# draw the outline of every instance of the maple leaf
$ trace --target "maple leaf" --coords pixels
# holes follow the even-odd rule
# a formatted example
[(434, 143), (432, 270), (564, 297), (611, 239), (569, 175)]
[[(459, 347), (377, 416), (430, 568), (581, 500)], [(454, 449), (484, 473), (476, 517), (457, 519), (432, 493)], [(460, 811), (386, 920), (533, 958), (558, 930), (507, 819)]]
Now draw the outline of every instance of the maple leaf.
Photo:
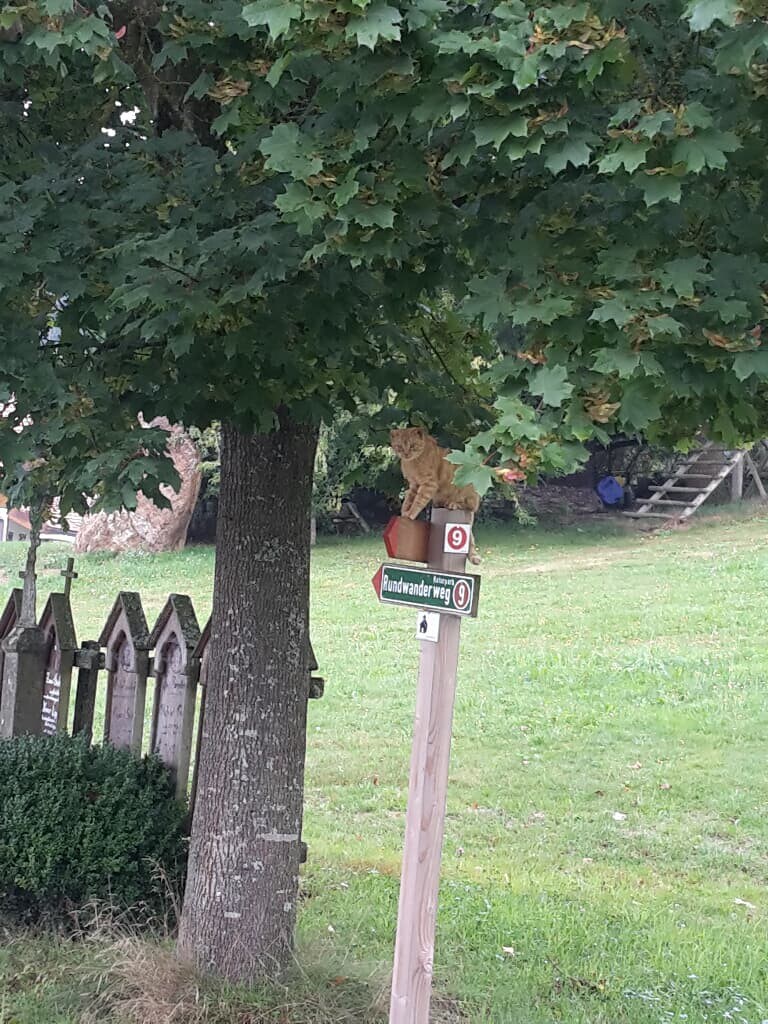
[(529, 388), (532, 394), (540, 396), (546, 405), (557, 407), (561, 406), (563, 402), (574, 390), (574, 386), (567, 379), (567, 369), (561, 365), (539, 367), (533, 375)]
[(568, 138), (554, 146), (548, 147), (546, 151), (545, 165), (553, 174), (557, 174), (564, 170), (569, 163), (574, 167), (588, 165), (591, 157), (591, 147), (582, 140)]
[(676, 144), (673, 151), (673, 160), (684, 165), (690, 172), (699, 173), (706, 168), (717, 169), (724, 169), (727, 163), (726, 154), (733, 152), (740, 148), (741, 142), (735, 134), (730, 132), (704, 131), (690, 138), (681, 138)]
[(346, 28), (346, 35), (348, 39), (356, 39), (359, 46), (364, 46), (374, 51), (379, 40), (394, 41), (401, 39), (401, 30), (402, 14), (398, 9), (383, 2), (373, 4), (366, 9), (364, 15), (351, 19)]
[(709, 280), (709, 275), (704, 269), (704, 259), (699, 256), (691, 256), (669, 261), (663, 266), (658, 274), (658, 278), (661, 284), (672, 290), (681, 298), (689, 298), (695, 296), (695, 283)]
[(266, 25), (272, 38), (277, 39), (289, 30), (292, 21), (301, 18), (302, 8), (298, 0), (256, 0), (256, 2), (245, 4), (242, 10), (242, 16), (246, 23), (251, 26)]
[(692, 29), (697, 32), (708, 30), (717, 19), (727, 26), (734, 25), (741, 10), (741, 3), (737, 0), (694, 0), (687, 5), (686, 13)]
[(309, 141), (302, 135), (298, 126), (292, 123), (277, 125), (266, 139), (260, 145), (261, 152), (268, 158), (265, 165), (269, 169), (288, 173), (297, 178), (307, 178), (320, 172), (324, 166), (321, 158), (311, 153)]
[(651, 175), (646, 172), (638, 177), (633, 179), (642, 189), (646, 206), (651, 207), (665, 200), (675, 203), (681, 203), (681, 184), (680, 179), (668, 175), (656, 174)]
[(633, 319), (634, 313), (629, 309), (621, 298), (614, 297), (605, 301), (593, 311), (589, 318), (592, 321), (599, 323), (613, 322), (619, 327), (623, 327)]
[(640, 364), (640, 355), (628, 349), (616, 347), (603, 349), (598, 352), (592, 367), (595, 371), (608, 374), (616, 372), (621, 377), (630, 377)]
[(515, 115), (511, 117), (497, 117), (482, 120), (474, 130), (475, 138), (478, 146), (493, 144), (497, 151), (503, 143), (510, 136), (525, 138), (528, 134), (528, 123), (526, 118), (520, 115)]
[(651, 147), (650, 142), (639, 142), (635, 143), (626, 141), (619, 144), (615, 150), (602, 158), (598, 163), (598, 170), (604, 174), (613, 174), (622, 167), (630, 173), (634, 171), (645, 162), (648, 152)]
[(763, 380), (768, 379), (768, 349), (737, 354), (734, 359), (733, 368), (734, 373), (739, 380), (743, 381), (755, 376)]

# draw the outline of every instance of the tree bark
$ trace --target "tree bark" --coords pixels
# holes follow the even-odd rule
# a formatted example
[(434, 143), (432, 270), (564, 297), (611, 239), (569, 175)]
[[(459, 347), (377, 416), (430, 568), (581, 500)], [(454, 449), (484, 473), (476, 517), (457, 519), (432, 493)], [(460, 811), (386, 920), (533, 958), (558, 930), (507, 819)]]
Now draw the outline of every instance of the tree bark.
[(245, 436), (226, 423), (222, 427), (221, 484), (211, 641), (197, 800), (192, 830), (189, 869), (178, 948), (182, 957), (235, 982), (275, 975), (291, 961), (296, 914), (303, 806), (309, 666), (308, 661), (309, 552), (312, 476), (317, 436), (313, 427), (298, 425), (282, 414), (278, 429), (269, 435)]

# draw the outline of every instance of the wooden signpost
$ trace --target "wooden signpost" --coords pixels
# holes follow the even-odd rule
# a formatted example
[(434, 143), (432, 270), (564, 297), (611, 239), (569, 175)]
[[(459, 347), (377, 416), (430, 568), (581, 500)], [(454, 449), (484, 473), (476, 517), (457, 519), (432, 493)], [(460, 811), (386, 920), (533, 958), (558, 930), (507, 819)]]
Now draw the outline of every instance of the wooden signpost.
[[(420, 609), (416, 626), (421, 648), (409, 790), (389, 1024), (428, 1024), (432, 981), (435, 929), (461, 625), (462, 617), (476, 616), (480, 578), (464, 573), (472, 515), (445, 509), (433, 509), (426, 554), (428, 570), (388, 564), (383, 565), (372, 582), (381, 601)], [(402, 548), (386, 546), (391, 557), (408, 558)]]

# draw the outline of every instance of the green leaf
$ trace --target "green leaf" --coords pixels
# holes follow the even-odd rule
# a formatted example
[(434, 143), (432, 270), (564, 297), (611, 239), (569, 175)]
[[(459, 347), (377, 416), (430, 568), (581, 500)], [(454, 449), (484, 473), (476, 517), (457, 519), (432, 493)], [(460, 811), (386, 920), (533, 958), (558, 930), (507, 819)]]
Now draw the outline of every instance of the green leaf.
[(589, 165), (592, 150), (585, 142), (575, 139), (567, 138), (563, 141), (546, 149), (545, 166), (555, 175), (563, 171), (569, 163), (574, 167)]
[(448, 461), (458, 466), (455, 477), (456, 484), (460, 486), (473, 486), (481, 496), (493, 485), (493, 470), (483, 463), (481, 455), (478, 451), (466, 450), (464, 451), (452, 451), (447, 457)]
[(554, 25), (559, 30), (567, 29), (571, 25), (577, 22), (585, 20), (589, 11), (589, 4), (580, 2), (572, 4), (554, 4), (546, 11), (546, 16)]
[(661, 411), (657, 394), (650, 390), (650, 382), (644, 386), (633, 383), (623, 392), (619, 413), (622, 422), (626, 427), (636, 431), (644, 429), (659, 418)]
[(274, 62), (267, 75), (265, 80), (272, 88), (276, 88), (286, 68), (291, 61), (293, 54), (288, 52)]
[(741, 381), (747, 380), (749, 377), (754, 376), (764, 379), (768, 378), (768, 349), (741, 353), (737, 354), (734, 358), (733, 368), (735, 376)]
[(344, 209), (345, 216), (364, 227), (378, 227), (386, 229), (392, 228), (394, 224), (394, 208), (382, 203), (371, 204), (359, 202), (355, 200), (348, 204)]
[(601, 323), (613, 322), (619, 327), (623, 327), (632, 320), (635, 314), (626, 305), (623, 300), (617, 297), (614, 297), (601, 303), (592, 313), (589, 318), (590, 321)]
[(267, 157), (266, 168), (291, 174), (295, 178), (303, 179), (318, 173), (323, 167), (322, 159), (310, 153), (308, 140), (303, 137), (295, 123), (277, 125), (268, 137), (261, 142), (260, 150)]
[(569, 315), (573, 310), (573, 303), (571, 299), (561, 296), (545, 296), (540, 299), (533, 299), (514, 302), (513, 324), (524, 325), (534, 321), (550, 326), (558, 318)]
[(472, 318), (480, 318), (486, 330), (493, 329), (502, 318), (508, 318), (512, 312), (512, 307), (507, 293), (507, 272), (472, 278), (468, 285), (469, 295), (465, 300), (463, 306), (466, 315)]
[(680, 298), (690, 298), (695, 295), (695, 282), (709, 280), (709, 275), (704, 269), (704, 263), (702, 258), (698, 256), (671, 260), (663, 266), (658, 274), (658, 279), (663, 286), (674, 291)]
[(725, 169), (727, 162), (726, 153), (734, 152), (740, 148), (741, 144), (737, 136), (730, 132), (703, 131), (692, 137), (679, 139), (673, 150), (673, 160), (684, 165), (690, 172), (699, 173), (706, 168), (715, 169)]
[(651, 175), (644, 173), (632, 180), (643, 190), (645, 205), (651, 207), (665, 200), (675, 203), (679, 203), (681, 199), (681, 186), (680, 179), (669, 175), (657, 174)]
[(574, 390), (574, 385), (567, 381), (568, 374), (566, 368), (561, 365), (539, 367), (534, 373), (529, 388), (530, 392), (535, 395), (541, 396), (545, 404), (554, 407), (560, 407), (564, 401)]
[(267, 25), (271, 38), (276, 39), (289, 30), (292, 21), (301, 18), (302, 8), (298, 0), (256, 0), (256, 2), (245, 4), (242, 10), (242, 16), (248, 25), (254, 27), (261, 25)]
[(673, 127), (675, 122), (673, 115), (664, 109), (655, 113), (641, 117), (637, 123), (635, 130), (650, 139), (652, 139), (666, 127)]
[(718, 294), (707, 297), (699, 307), (702, 313), (711, 313), (725, 324), (730, 324), (739, 319), (746, 320), (749, 316), (749, 306), (742, 300), (724, 298)]
[(642, 105), (637, 99), (631, 99), (621, 104), (609, 121), (609, 126), (614, 127), (619, 127), (624, 124), (634, 121), (642, 111)]
[(727, 26), (734, 26), (741, 9), (740, 0), (694, 0), (687, 5), (686, 13), (692, 30), (696, 32), (707, 31), (717, 19)]
[(334, 192), (334, 197), (338, 207), (343, 207), (349, 202), (358, 194), (360, 186), (356, 178), (356, 168), (352, 168), (337, 187)]
[(525, 56), (518, 69), (515, 73), (513, 81), (516, 88), (521, 92), (533, 85), (538, 81), (540, 66), (540, 61), (538, 53), (534, 52)]
[(288, 186), (283, 194), (277, 197), (275, 205), (283, 214), (286, 220), (296, 224), (301, 234), (309, 234), (313, 229), (315, 222), (327, 215), (328, 211), (326, 205), (315, 198), (310, 190), (301, 182), (292, 181)]
[(368, 7), (363, 16), (350, 19), (346, 29), (346, 37), (350, 39), (355, 38), (359, 46), (364, 46), (373, 51), (380, 39), (386, 41), (398, 41), (401, 37), (400, 25), (402, 21), (402, 15), (400, 11), (384, 2), (377, 2)]
[(599, 172), (606, 174), (613, 174), (623, 166), (630, 174), (646, 161), (647, 154), (651, 146), (650, 142), (643, 142), (635, 143), (624, 141), (612, 152), (603, 157), (598, 164)]
[(473, 130), (478, 146), (482, 146), (492, 143), (498, 151), (503, 142), (511, 135), (520, 138), (526, 137), (528, 133), (527, 119), (519, 115), (509, 117), (499, 117), (489, 118), (483, 121)]
[(640, 363), (640, 354), (625, 348), (606, 348), (597, 352), (592, 368), (596, 372), (611, 374), (616, 373), (622, 378), (628, 378), (634, 373)]
[(73, 0), (43, 0), (42, 7), (44, 11), (48, 16), (55, 17), (72, 13), (74, 5)]
[(683, 325), (677, 320), (666, 314), (647, 318), (646, 323), (652, 338), (663, 336), (672, 336), (680, 338)]
[(747, 71), (760, 49), (768, 50), (768, 24), (759, 28), (756, 23), (742, 25), (728, 34), (716, 51), (715, 65), (718, 71), (723, 74), (729, 74), (734, 70)]

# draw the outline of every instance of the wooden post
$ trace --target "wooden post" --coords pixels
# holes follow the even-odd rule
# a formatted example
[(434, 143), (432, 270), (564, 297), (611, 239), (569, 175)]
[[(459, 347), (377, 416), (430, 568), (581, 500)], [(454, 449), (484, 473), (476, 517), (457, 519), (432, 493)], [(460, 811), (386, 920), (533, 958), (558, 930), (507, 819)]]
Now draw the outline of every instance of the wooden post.
[[(441, 615), (438, 642), (422, 641), (411, 765), (390, 1014), (390, 1024), (428, 1024), (432, 981), (436, 915), (446, 802), (452, 725), (457, 675), (461, 619), (454, 615)], [(466, 556), (443, 553), (446, 523), (472, 523), (471, 514), (435, 508), (432, 513), (428, 565), (430, 569), (460, 572), (465, 568)]]
[(731, 502), (735, 503), (741, 501), (743, 497), (744, 473), (744, 455), (742, 454), (731, 473)]

